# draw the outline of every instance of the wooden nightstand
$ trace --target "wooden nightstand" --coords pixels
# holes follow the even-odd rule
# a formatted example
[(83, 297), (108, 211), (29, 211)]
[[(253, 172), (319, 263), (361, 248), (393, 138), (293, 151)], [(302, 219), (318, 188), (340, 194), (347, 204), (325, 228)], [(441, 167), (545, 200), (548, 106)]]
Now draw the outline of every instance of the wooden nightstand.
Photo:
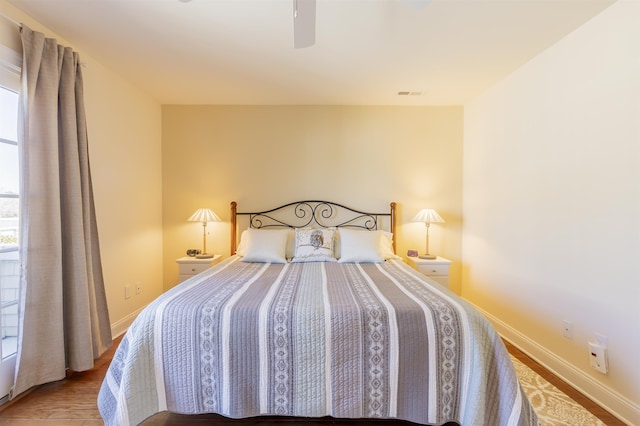
[(199, 259), (192, 257), (187, 256), (176, 259), (176, 261), (179, 265), (179, 282), (182, 282), (187, 279), (199, 273), (204, 271), (221, 260), (222, 255), (216, 254), (212, 258), (204, 259)]
[(440, 257), (436, 257), (436, 259), (424, 259), (409, 257), (408, 262), (413, 268), (434, 280), (445, 287), (449, 288), (449, 268), (452, 262), (450, 260)]

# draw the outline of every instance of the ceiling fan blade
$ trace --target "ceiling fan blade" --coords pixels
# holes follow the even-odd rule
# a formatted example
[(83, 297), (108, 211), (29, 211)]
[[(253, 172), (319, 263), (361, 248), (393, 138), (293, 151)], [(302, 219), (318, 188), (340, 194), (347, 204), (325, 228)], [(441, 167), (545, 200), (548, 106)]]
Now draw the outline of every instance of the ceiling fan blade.
[(421, 10), (427, 6), (431, 1), (432, 0), (401, 0), (402, 2), (415, 9), (416, 10)]
[(294, 48), (302, 48), (311, 46), (315, 43), (316, 15), (316, 0), (293, 0), (294, 44)]

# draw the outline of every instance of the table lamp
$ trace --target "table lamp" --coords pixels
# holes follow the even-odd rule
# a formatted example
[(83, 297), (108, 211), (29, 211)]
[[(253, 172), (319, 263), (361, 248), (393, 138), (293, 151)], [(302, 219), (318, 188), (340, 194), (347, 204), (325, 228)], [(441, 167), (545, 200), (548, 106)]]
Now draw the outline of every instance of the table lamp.
[(196, 258), (203, 259), (212, 258), (214, 254), (208, 254), (206, 250), (206, 230), (207, 222), (218, 222), (222, 220), (211, 210), (207, 208), (200, 208), (190, 217), (189, 217), (188, 221), (195, 222), (201, 222), (203, 227), (203, 248), (202, 253), (195, 256)]
[(435, 210), (431, 209), (422, 209), (412, 220), (412, 222), (421, 222), (425, 224), (426, 228), (426, 251), (424, 255), (420, 255), (419, 258), (424, 259), (435, 259), (437, 256), (429, 254), (429, 227), (431, 223), (443, 223), (445, 222), (441, 217)]

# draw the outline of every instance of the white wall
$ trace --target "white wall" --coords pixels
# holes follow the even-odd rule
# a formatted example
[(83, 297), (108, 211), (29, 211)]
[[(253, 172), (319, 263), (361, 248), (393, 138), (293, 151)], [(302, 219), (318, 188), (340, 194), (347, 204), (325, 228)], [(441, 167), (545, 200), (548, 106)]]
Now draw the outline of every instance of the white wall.
[[(161, 110), (158, 102), (107, 69), (85, 52), (79, 51), (81, 60), (87, 65), (83, 70), (85, 103), (87, 118), (90, 160), (105, 284), (112, 328), (116, 334), (123, 331), (137, 311), (162, 292), (162, 245)], [(23, 22), (33, 29), (57, 39), (59, 43), (75, 48), (72, 44), (12, 6), (5, 0), (0, 0), (0, 12), (18, 22)], [(0, 44), (15, 45), (17, 26), (1, 19)], [(124, 285), (134, 285), (139, 282), (143, 289), (138, 296), (133, 290), (131, 299), (124, 300)]]
[[(509, 338), (630, 423), (640, 424), (640, 157), (640, 3), (621, 0), (469, 104), (465, 106), (465, 138), (463, 152), (463, 250), (462, 295), (491, 315)], [(598, 332), (608, 337), (610, 370), (607, 376), (590, 369), (586, 345)], [(562, 337), (563, 320), (573, 322), (573, 340)]]

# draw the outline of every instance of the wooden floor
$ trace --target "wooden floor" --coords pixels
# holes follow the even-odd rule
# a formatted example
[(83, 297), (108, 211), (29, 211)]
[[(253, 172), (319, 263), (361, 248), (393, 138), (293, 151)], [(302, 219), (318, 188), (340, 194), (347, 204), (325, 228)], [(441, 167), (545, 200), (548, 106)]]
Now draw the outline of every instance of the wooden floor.
[(628, 426), (624, 423), (579, 392), (550, 372), (505, 340), (505, 345), (511, 354), (550, 383), (560, 390), (597, 417), (607, 426)]
[[(18, 399), (0, 407), (0, 425), (31, 426), (84, 426), (103, 425), (96, 403), (98, 391), (119, 340), (117, 340), (111, 350), (106, 353), (98, 360), (94, 369), (80, 373), (72, 373), (64, 380), (40, 386)], [(286, 424), (292, 425), (301, 423), (300, 419), (263, 417), (240, 420), (232, 420), (216, 415), (189, 416), (161, 413), (146, 420), (143, 426), (176, 425), (188, 425), (201, 424), (227, 426), (266, 426)], [(603, 421), (608, 426), (625, 426), (623, 423), (543, 368), (507, 342), (509, 352)], [(381, 421), (343, 420), (328, 418), (303, 420), (305, 425), (349, 425), (353, 426), (376, 425), (413, 425), (409, 422), (397, 421)]]

